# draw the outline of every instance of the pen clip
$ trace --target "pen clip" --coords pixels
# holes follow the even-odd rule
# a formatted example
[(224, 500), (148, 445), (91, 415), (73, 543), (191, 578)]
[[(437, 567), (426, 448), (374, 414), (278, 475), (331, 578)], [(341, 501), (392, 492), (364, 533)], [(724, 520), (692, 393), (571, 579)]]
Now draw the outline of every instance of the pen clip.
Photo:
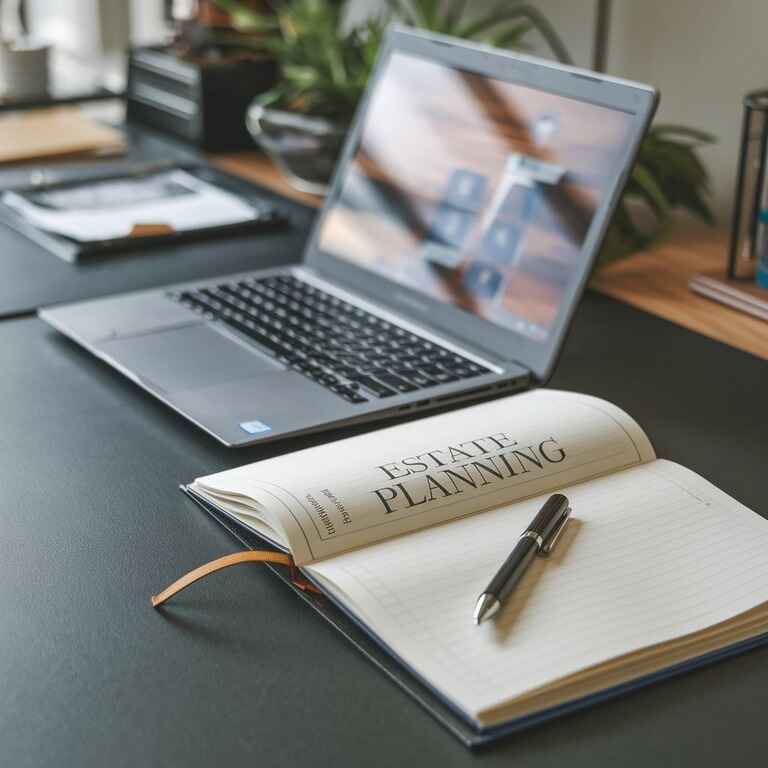
[(566, 510), (559, 524), (542, 544), (539, 554), (546, 557), (552, 552), (561, 534), (570, 518), (571, 510), (572, 512), (570, 505)]

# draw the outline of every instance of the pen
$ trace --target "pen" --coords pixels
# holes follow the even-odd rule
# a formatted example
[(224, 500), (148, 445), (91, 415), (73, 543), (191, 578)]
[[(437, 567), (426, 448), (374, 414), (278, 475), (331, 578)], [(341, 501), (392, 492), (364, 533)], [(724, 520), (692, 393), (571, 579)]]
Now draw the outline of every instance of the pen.
[(520, 580), (537, 553), (544, 556), (550, 553), (568, 520), (571, 510), (567, 497), (562, 494), (554, 494), (545, 503), (534, 519), (518, 539), (511, 553), (476, 602), (473, 621), (478, 624), (496, 614), (504, 601)]

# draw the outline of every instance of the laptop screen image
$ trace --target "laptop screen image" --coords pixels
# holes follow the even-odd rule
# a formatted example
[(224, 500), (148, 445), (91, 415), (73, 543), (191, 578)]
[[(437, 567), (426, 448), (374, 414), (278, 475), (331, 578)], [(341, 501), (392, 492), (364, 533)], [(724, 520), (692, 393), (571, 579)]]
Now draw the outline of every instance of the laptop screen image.
[(595, 214), (625, 166), (636, 114), (481, 75), (398, 51), (392, 54), (374, 89), (351, 159), (321, 222), (317, 243), (321, 250), (521, 335), (535, 343), (546, 343), (574, 283), (580, 279), (588, 256), (582, 250)]

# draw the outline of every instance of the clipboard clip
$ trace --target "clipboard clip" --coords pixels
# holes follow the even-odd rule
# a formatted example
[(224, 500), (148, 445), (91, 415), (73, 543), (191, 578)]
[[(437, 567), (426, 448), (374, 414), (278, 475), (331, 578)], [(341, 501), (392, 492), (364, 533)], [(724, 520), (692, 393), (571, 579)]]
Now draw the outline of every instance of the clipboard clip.
[(158, 236), (166, 236), (175, 234), (176, 230), (170, 225), (163, 223), (134, 223), (129, 233), (129, 237), (136, 238)]

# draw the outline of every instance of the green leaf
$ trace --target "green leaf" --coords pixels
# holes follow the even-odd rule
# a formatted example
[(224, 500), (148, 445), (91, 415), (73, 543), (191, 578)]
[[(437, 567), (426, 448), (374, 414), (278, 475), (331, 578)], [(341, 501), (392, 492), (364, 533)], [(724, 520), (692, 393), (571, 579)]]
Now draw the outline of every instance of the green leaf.
[(287, 80), (291, 81), (295, 84), (299, 83), (304, 87), (311, 87), (320, 81), (321, 76), (317, 69), (309, 66), (293, 65), (285, 65), (283, 68), (283, 74)]
[(669, 212), (670, 204), (661, 188), (649, 170), (642, 165), (638, 163), (633, 168), (631, 175), (630, 187), (649, 204), (659, 218), (664, 218)]
[(465, 11), (468, 0), (454, 0), (448, 4), (441, 26), (441, 31), (446, 34), (452, 35)]
[(456, 36), (469, 39), (475, 38), (480, 35), (497, 26), (504, 21), (514, 20), (520, 17), (518, 12), (513, 10), (505, 13), (500, 13), (498, 8), (496, 8), (488, 13), (478, 17), (462, 26), (457, 27), (455, 31)]
[(489, 43), (495, 47), (504, 48), (526, 48), (522, 41), (532, 28), (529, 22), (523, 22), (500, 32), (496, 36), (489, 38)]
[(398, 0), (390, 3), (400, 14), (403, 18), (403, 20), (415, 26), (427, 29), (432, 29), (432, 21), (430, 15), (429, 8), (425, 8), (425, 4), (424, 0)]
[(475, 38), (486, 33), (503, 22), (523, 20), (530, 24), (544, 39), (557, 59), (563, 63), (572, 64), (573, 60), (567, 48), (553, 26), (538, 9), (528, 4), (514, 4), (512, 8), (507, 7), (504, 11), (501, 6), (469, 23), (457, 31), (458, 36), (466, 38)]
[[(679, 207), (687, 210), (707, 223), (714, 223), (715, 219), (709, 204), (709, 175), (697, 152), (697, 147), (705, 137), (710, 138), (709, 134), (686, 126), (672, 125), (653, 126), (642, 143), (638, 157), (638, 165), (648, 171), (662, 190), (671, 208)], [(643, 190), (632, 180), (626, 191), (627, 198), (638, 197), (647, 201), (648, 190)]]
[(434, 29), (437, 18), (437, 14), (439, 10), (439, 0), (411, 0), (418, 9), (424, 21), (425, 28)]
[(410, 5), (404, 0), (386, 0), (391, 11), (393, 11), (403, 22), (418, 25)]
[(259, 13), (241, 0), (216, 0), (216, 5), (231, 15), (232, 25), (237, 31), (249, 33), (273, 32), (277, 27), (277, 22), (273, 15)]
[(717, 142), (717, 138), (712, 133), (686, 126), (673, 124), (658, 124), (653, 126), (650, 133), (654, 136), (666, 137), (670, 134), (675, 134), (688, 137), (698, 142), (711, 144)]

